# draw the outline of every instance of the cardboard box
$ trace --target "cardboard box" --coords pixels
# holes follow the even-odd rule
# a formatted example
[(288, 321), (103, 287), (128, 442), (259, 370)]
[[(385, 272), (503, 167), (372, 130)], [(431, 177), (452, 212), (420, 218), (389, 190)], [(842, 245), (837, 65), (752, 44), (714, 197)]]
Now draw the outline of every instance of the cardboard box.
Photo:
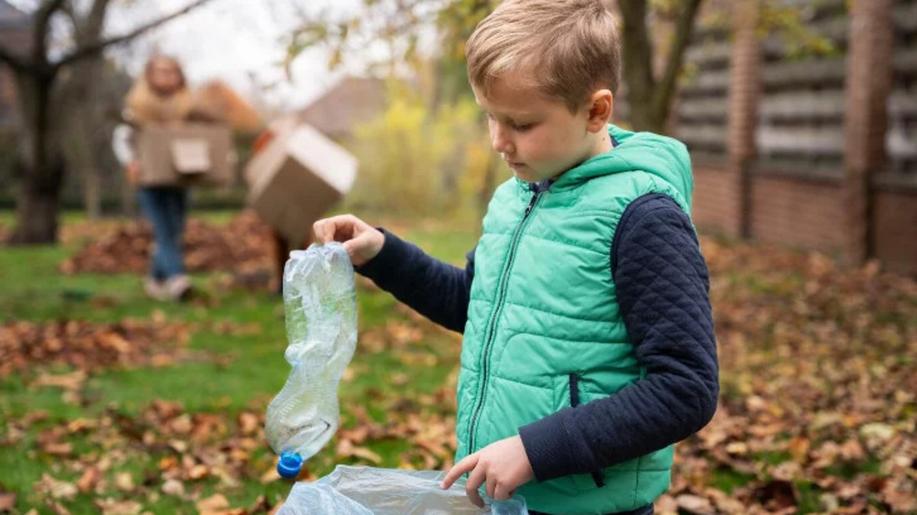
[(250, 188), (248, 199), (249, 203), (262, 219), (276, 230), (294, 246), (303, 243), (311, 233), (312, 224), (351, 189), (357, 173), (357, 160), (351, 154), (309, 125), (286, 123), (273, 124), (274, 136), (249, 162), (244, 173)]
[(137, 132), (137, 157), (140, 162), (140, 174), (139, 183), (143, 186), (217, 186), (230, 184), (234, 177), (234, 152), (231, 132), (228, 127), (216, 124), (183, 123), (179, 125), (145, 125)]

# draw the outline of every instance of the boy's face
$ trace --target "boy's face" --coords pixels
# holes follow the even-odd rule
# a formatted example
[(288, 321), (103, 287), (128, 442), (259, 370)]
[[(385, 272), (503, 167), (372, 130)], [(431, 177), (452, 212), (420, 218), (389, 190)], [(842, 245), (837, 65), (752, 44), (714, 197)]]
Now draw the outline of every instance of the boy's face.
[(525, 181), (534, 182), (555, 177), (583, 161), (594, 154), (596, 133), (590, 127), (590, 113), (586, 105), (575, 113), (571, 112), (561, 100), (546, 97), (533, 86), (526, 86), (527, 80), (517, 72), (496, 80), (486, 97), (478, 88), (473, 87), (477, 102), (487, 114), (492, 146), (501, 156), (517, 177)]

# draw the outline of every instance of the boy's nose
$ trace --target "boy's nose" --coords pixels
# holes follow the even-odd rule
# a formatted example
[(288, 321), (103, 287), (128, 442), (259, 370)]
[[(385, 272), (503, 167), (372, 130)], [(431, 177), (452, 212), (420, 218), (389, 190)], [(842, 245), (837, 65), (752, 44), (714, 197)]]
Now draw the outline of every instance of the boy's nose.
[(505, 128), (501, 128), (499, 124), (496, 124), (491, 131), (492, 147), (496, 152), (503, 154), (513, 154), (513, 146)]

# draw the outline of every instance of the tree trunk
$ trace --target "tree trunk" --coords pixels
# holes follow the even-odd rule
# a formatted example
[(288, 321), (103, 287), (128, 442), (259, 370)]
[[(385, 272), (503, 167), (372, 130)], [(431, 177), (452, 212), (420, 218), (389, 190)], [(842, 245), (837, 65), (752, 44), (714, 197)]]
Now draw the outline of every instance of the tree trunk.
[[(58, 220), (60, 189), (59, 185), (63, 177), (63, 166), (59, 159), (56, 164), (48, 166), (45, 170), (26, 169), (23, 179), (22, 190), (17, 199), (17, 226), (8, 241), (12, 244), (49, 244), (56, 243), (58, 232)], [(54, 182), (58, 182), (58, 186), (54, 187)]]
[(66, 142), (64, 152), (69, 169), (78, 174), (82, 187), (84, 209), (89, 219), (98, 219), (101, 214), (102, 192), (102, 168), (96, 133), (103, 127), (105, 122), (100, 115), (98, 85), (91, 83), (104, 75), (102, 56), (98, 55), (76, 64), (60, 89), (65, 91), (66, 99), (61, 102), (63, 111), (67, 112), (69, 120), (66, 126), (67, 136), (63, 138)]
[(651, 130), (652, 124), (650, 120), (652, 100), (655, 83), (652, 66), (653, 58), (653, 49), (646, 27), (648, 13), (646, 0), (630, 0), (618, 3), (622, 20), (622, 30), (621, 39), (623, 59), (623, 79), (627, 86), (628, 104), (630, 108), (629, 122), (635, 130)]
[(21, 183), (21, 192), (17, 199), (17, 215), (16, 226), (10, 238), (11, 244), (31, 244), (56, 243), (58, 233), (58, 212), (64, 173), (63, 161), (48, 119), (54, 74), (41, 72), (33, 74), (17, 74), (19, 107), (22, 111), (23, 129), (21, 149), (26, 153), (19, 160)]
[(627, 86), (628, 103), (630, 110), (630, 122), (635, 130), (646, 130), (659, 133), (665, 132), (679, 74), (682, 68), (684, 52), (690, 42), (695, 22), (702, 0), (683, 0), (680, 5), (681, 11), (675, 22), (675, 32), (667, 50), (665, 67), (659, 75), (654, 69), (654, 47), (647, 24), (649, 12), (647, 0), (626, 0), (618, 3), (622, 24), (623, 79)]

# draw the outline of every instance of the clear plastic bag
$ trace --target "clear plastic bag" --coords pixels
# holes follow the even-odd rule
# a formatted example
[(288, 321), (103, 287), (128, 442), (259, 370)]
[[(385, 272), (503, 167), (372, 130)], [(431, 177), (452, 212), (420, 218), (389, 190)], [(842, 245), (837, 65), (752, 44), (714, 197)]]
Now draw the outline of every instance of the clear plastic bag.
[(495, 501), (481, 509), (473, 505), (468, 498), (464, 489), (464, 479), (460, 479), (447, 490), (441, 489), (439, 485), (445, 473), (439, 471), (417, 471), (338, 465), (331, 474), (311, 483), (296, 483), (288, 497), (280, 509), (277, 515), (444, 515), (448, 514), (467, 515), (524, 515), (528, 513), (525, 501), (520, 495), (505, 501)]
[(344, 371), (354, 354), (357, 337), (357, 324), (354, 273), (350, 258), (340, 243), (331, 243), (324, 245), (313, 245), (304, 251), (292, 251), (284, 269), (283, 287), (288, 343), (285, 356), (292, 369), (284, 386), (267, 408), (265, 434), (272, 449), (282, 457), (277, 470), (285, 477), (296, 477), (302, 463), (320, 450), (336, 432), (339, 422), (338, 384)]

